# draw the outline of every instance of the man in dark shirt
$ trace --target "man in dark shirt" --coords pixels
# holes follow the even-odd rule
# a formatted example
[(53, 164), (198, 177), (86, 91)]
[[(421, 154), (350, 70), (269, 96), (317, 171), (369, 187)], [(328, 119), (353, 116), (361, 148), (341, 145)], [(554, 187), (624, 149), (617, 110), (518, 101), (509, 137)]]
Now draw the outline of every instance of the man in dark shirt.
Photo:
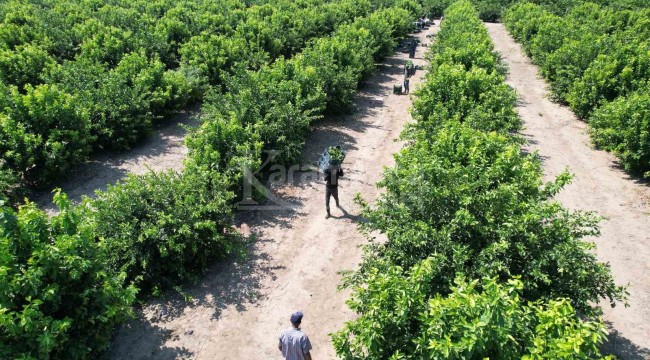
[(344, 175), (343, 171), (341, 167), (337, 165), (330, 165), (324, 172), (325, 179), (326, 183), (326, 205), (327, 213), (326, 218), (329, 218), (331, 216), (330, 211), (330, 197), (334, 197), (337, 207), (340, 207), (339, 203), (338, 192), (338, 179)]

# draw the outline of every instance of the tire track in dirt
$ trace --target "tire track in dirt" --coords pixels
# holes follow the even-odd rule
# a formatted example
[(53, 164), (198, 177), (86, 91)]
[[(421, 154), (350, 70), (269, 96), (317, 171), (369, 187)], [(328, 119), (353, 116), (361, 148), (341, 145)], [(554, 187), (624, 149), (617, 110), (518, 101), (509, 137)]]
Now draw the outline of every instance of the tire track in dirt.
[(604, 218), (601, 224), (601, 236), (592, 239), (597, 245), (597, 254), (600, 260), (610, 263), (616, 282), (620, 285), (629, 283), (629, 308), (620, 305), (611, 309), (608, 304), (602, 304), (604, 319), (610, 326), (609, 342), (605, 349), (624, 359), (650, 359), (650, 188), (623, 172), (612, 154), (594, 149), (590, 142), (587, 124), (577, 119), (569, 109), (550, 100), (547, 85), (521, 47), (508, 33), (503, 24), (485, 23), (497, 50), (510, 69), (506, 82), (517, 91), (519, 98), (518, 111), (524, 122), (523, 136), (529, 141), (526, 151), (537, 151), (542, 158), (546, 179), (551, 179), (568, 167), (574, 175), (573, 181), (556, 198), (569, 209), (594, 211)]
[[(281, 330), (289, 326), (289, 315), (298, 308), (304, 312), (303, 329), (311, 339), (314, 348), (312, 352), (315, 359), (331, 359), (335, 356), (328, 334), (341, 328), (343, 322), (355, 317), (345, 304), (350, 292), (337, 292), (341, 270), (354, 269), (362, 258), (359, 246), (367, 241), (357, 230), (359, 208), (353, 202), (354, 194), (361, 193), (366, 200), (373, 200), (379, 192), (374, 184), (380, 179), (383, 167), (395, 164), (392, 155), (403, 145), (395, 140), (411, 117), (408, 111), (411, 104), (410, 97), (392, 94), (393, 86), (402, 82), (405, 54), (398, 54), (386, 60), (365, 84), (355, 99), (357, 110), (351, 115), (327, 118), (315, 126), (303, 150), (303, 164), (314, 164), (322, 150), (328, 145), (341, 144), (348, 153), (343, 165), (345, 172), (339, 190), (343, 210), (332, 207), (333, 218), (325, 219), (323, 182), (315, 179), (303, 179), (274, 189), (274, 195), (294, 206), (289, 210), (272, 209), (242, 212), (238, 215), (240, 232), (255, 237), (250, 246), (250, 257), (242, 262), (216, 265), (200, 283), (187, 292), (194, 300), (185, 302), (177, 296), (149, 303), (142, 310), (138, 319), (123, 327), (114, 341), (110, 356), (114, 359), (279, 359), (281, 355), (277, 348), (277, 337)], [(423, 66), (426, 48), (419, 46), (414, 63)], [(424, 44), (429, 42), (425, 35), (437, 32), (437, 25), (417, 35)], [(423, 71), (418, 71), (411, 80), (411, 90), (420, 81)]]

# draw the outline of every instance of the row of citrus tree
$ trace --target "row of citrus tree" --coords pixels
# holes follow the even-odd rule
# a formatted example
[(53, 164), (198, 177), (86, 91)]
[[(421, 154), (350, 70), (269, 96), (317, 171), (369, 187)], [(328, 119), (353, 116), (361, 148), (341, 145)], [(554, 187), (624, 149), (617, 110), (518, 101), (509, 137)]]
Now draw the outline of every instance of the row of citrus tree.
[(282, 152), (275, 162), (295, 159), (305, 139), (310, 124), (327, 110), (350, 109), (352, 96), (363, 78), (374, 70), (375, 61), (392, 51), (397, 40), (408, 32), (420, 7), (416, 1), (403, 1), (403, 8), (393, 7), (380, 9), (339, 27), (333, 34), (311, 41), (303, 52), (289, 60), (281, 59), (253, 70), (240, 65), (224, 78), (225, 92), (214, 90), (207, 96), (202, 113), (203, 124), (188, 139), (190, 154), (181, 173), (170, 172), (131, 176), (77, 206), (71, 206), (64, 194), (57, 193), (54, 198), (61, 212), (50, 218), (32, 204), (21, 206), (17, 211), (8, 206), (1, 207), (0, 223), (0, 358), (87, 358), (106, 347), (115, 326), (130, 317), (132, 301), (199, 277), (212, 261), (242, 249), (240, 243), (231, 229), (232, 210), (246, 168), (254, 169), (262, 162), (263, 150), (276, 149)]
[[(500, 19), (504, 10), (514, 2), (518, 1), (520, 0), (472, 0), (472, 3), (479, 13), (480, 19), (486, 21), (496, 21)], [(427, 7), (431, 12), (434, 17), (438, 17), (442, 16), (445, 9), (456, 1), (454, 0), (424, 0)]]
[(506, 13), (505, 20), (507, 28), (524, 47), (535, 63), (539, 65), (543, 76), (550, 81), (553, 94), (561, 101), (566, 102), (578, 116), (588, 122), (592, 139), (596, 146), (615, 153), (626, 170), (636, 175), (650, 178), (650, 9), (633, 11), (617, 9), (592, 3), (586, 3), (575, 7), (564, 16), (558, 16), (532, 3), (522, 3), (513, 7)]
[[(586, 359), (600, 356), (599, 346), (605, 338), (604, 325), (593, 305), (605, 297), (612, 304), (625, 300), (625, 290), (615, 285), (608, 265), (597, 261), (592, 250), (594, 245), (582, 238), (597, 234), (598, 217), (591, 213), (569, 211), (551, 198), (571, 179), (567, 172), (544, 184), (542, 165), (537, 155), (522, 153), (522, 138), (514, 132), (522, 125), (515, 111), (516, 93), (503, 82), (505, 71), (475, 10), (468, 1), (459, 1), (449, 7), (428, 56), (430, 64), (424, 85), (417, 91), (412, 113), (416, 121), (402, 134), (408, 145), (396, 155), (396, 165), (386, 171), (379, 185), (386, 191), (371, 205), (359, 198), (366, 221), (361, 227), (371, 240), (366, 247), (360, 269), (344, 277), (343, 287), (353, 290), (347, 305), (359, 315), (331, 336), (337, 353), (342, 359), (381, 359), (582, 358)], [(378, 233), (385, 234), (387, 240), (379, 241), (371, 236)]]
[[(562, 16), (574, 7), (584, 4), (587, 0), (471, 0), (478, 12), (481, 20), (493, 22), (502, 20), (507, 9), (515, 4), (522, 2), (527, 2), (537, 4), (542, 6), (549, 11)], [(591, 1), (603, 6), (608, 6), (614, 9), (619, 9), (638, 10), (648, 8), (649, 3), (645, 0), (593, 0)], [(435, 16), (441, 16), (445, 8), (455, 1), (453, 0), (424, 0), (423, 3)]]
[(52, 0), (40, 2), (10, 1), (0, 3), (0, 192), (20, 198), (21, 185), (43, 186), (65, 174), (94, 151), (113, 149), (127, 149), (150, 131), (155, 123), (202, 97), (210, 88), (223, 86), (223, 77), (240, 67), (255, 69), (279, 57), (288, 57), (303, 48), (310, 39), (331, 33), (340, 25), (372, 11), (377, 5), (369, 1), (343, 0), (332, 2), (322, 0), (290, 1), (259, 1), (253, 7), (240, 0), (203, 1), (87, 1)]

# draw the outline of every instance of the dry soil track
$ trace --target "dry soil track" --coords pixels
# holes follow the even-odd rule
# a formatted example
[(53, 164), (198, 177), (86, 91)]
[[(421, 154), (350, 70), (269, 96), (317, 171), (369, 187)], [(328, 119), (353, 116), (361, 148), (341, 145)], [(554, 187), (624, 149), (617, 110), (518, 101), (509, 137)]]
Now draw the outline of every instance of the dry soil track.
[[(181, 170), (183, 166), (183, 161), (187, 153), (187, 148), (183, 145), (186, 132), (184, 126), (195, 126), (199, 123), (196, 117), (199, 109), (198, 105), (180, 112), (160, 125), (155, 127), (151, 134), (140, 143), (136, 145), (129, 151), (115, 153), (111, 152), (93, 156), (91, 160), (81, 164), (77, 167), (63, 180), (56, 182), (52, 188), (61, 188), (72, 201), (79, 202), (83, 196), (93, 196), (96, 190), (105, 190), (108, 185), (114, 184), (128, 174), (142, 174), (150, 171)], [(48, 191), (43, 191), (36, 194), (30, 199), (51, 215), (58, 211), (52, 200), (52, 194)]]
[(617, 283), (623, 284), (629, 283), (630, 307), (618, 306), (614, 309), (604, 305), (604, 320), (611, 325), (610, 342), (607, 349), (624, 359), (650, 359), (650, 273), (650, 188), (625, 174), (618, 165), (614, 156), (603, 151), (594, 150), (590, 143), (586, 124), (578, 120), (569, 109), (549, 100), (546, 82), (539, 76), (536, 66), (532, 65), (522, 48), (507, 32), (503, 25), (487, 23), (487, 28), (498, 52), (509, 67), (507, 82), (516, 90), (519, 96), (518, 111), (524, 122), (525, 129), (521, 132), (529, 141), (528, 150), (537, 150), (543, 161), (546, 176), (549, 180), (567, 167), (574, 176), (573, 183), (565, 188), (557, 197), (567, 208), (594, 211), (605, 218), (601, 224), (601, 236), (594, 239), (599, 259), (610, 264)]
[[(392, 154), (400, 149), (401, 144), (395, 140), (409, 119), (410, 96), (392, 94), (393, 84), (401, 83), (406, 54), (398, 54), (386, 60), (375, 75), (369, 79), (355, 99), (358, 110), (352, 115), (326, 119), (313, 130), (304, 149), (304, 164), (313, 164), (324, 147), (330, 144), (341, 144), (349, 151), (344, 164), (345, 174), (339, 190), (343, 210), (333, 208), (333, 218), (325, 219), (323, 181), (300, 181), (276, 188), (275, 192), (282, 200), (295, 205), (292, 210), (258, 210), (240, 214), (242, 232), (252, 235), (256, 240), (251, 244), (251, 258), (239, 264), (227, 264), (214, 267), (198, 286), (188, 291), (194, 300), (188, 303), (173, 299), (147, 304), (138, 319), (121, 329), (111, 351), (112, 359), (280, 359), (276, 337), (282, 329), (289, 326), (288, 317), (295, 309), (304, 311), (303, 329), (310, 337), (314, 348), (312, 353), (315, 359), (331, 359), (335, 357), (328, 334), (340, 328), (344, 322), (355, 315), (344, 305), (349, 293), (336, 291), (340, 281), (339, 270), (356, 268), (362, 254), (358, 246), (367, 240), (357, 231), (358, 209), (352, 201), (356, 192), (371, 201), (378, 193), (374, 184), (380, 179), (383, 167), (393, 164)], [(423, 66), (425, 47), (418, 47), (415, 63)], [(430, 41), (424, 36), (436, 32), (437, 25), (418, 35), (423, 43)], [(423, 71), (418, 71), (411, 81), (411, 90), (419, 81)]]

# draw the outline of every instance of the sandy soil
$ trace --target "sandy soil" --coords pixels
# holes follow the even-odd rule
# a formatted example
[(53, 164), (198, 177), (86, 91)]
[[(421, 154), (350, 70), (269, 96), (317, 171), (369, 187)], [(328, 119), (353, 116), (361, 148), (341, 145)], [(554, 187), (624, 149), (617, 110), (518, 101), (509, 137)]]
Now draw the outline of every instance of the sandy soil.
[[(325, 219), (323, 181), (308, 180), (296, 181), (274, 189), (279, 201), (290, 205), (290, 209), (265, 209), (241, 211), (238, 216), (242, 232), (254, 238), (249, 259), (239, 263), (216, 265), (199, 284), (186, 292), (194, 299), (187, 303), (173, 296), (164, 300), (147, 304), (142, 310), (139, 318), (121, 329), (111, 349), (111, 359), (170, 359), (174, 358), (211, 359), (279, 359), (281, 355), (277, 348), (277, 337), (282, 329), (289, 327), (289, 315), (298, 308), (304, 312), (303, 329), (311, 339), (314, 359), (331, 359), (335, 357), (328, 334), (341, 328), (344, 321), (351, 319), (354, 315), (344, 304), (350, 293), (336, 291), (340, 281), (339, 271), (356, 267), (362, 256), (358, 245), (367, 241), (357, 230), (359, 208), (353, 203), (354, 194), (360, 193), (368, 200), (374, 199), (378, 191), (374, 185), (380, 178), (383, 167), (394, 164), (392, 156), (403, 145), (395, 140), (409, 119), (410, 96), (392, 94), (393, 84), (401, 83), (406, 54), (400, 53), (387, 60), (376, 74), (367, 81), (355, 100), (358, 109), (353, 115), (324, 119), (312, 132), (303, 151), (303, 164), (314, 164), (323, 148), (331, 144), (341, 144), (348, 152), (344, 165), (345, 175), (339, 188), (342, 209), (332, 208), (333, 218)], [(425, 47), (419, 47), (414, 63), (424, 65)], [(418, 35), (423, 43), (431, 41), (424, 36), (436, 32), (437, 25)], [(418, 71), (411, 80), (411, 91), (419, 81), (423, 71)]]
[[(54, 184), (52, 188), (61, 188), (74, 203), (80, 201), (83, 196), (93, 196), (95, 190), (105, 190), (108, 185), (113, 185), (128, 174), (141, 174), (151, 171), (161, 171), (169, 169), (180, 170), (183, 165), (183, 160), (187, 153), (187, 149), (184, 145), (184, 139), (186, 132), (184, 126), (194, 127), (198, 124), (197, 116), (199, 109), (198, 105), (177, 114), (155, 129), (145, 140), (133, 147), (130, 151), (116, 153), (110, 152), (95, 156), (88, 162), (81, 164), (68, 175), (65, 179)], [(58, 211), (52, 201), (52, 196), (50, 191), (42, 191), (34, 194), (30, 199), (51, 215)]]
[(518, 111), (524, 122), (525, 129), (521, 132), (529, 141), (528, 150), (537, 150), (543, 161), (546, 178), (551, 179), (567, 167), (575, 176), (572, 184), (566, 187), (557, 197), (567, 208), (594, 211), (604, 218), (601, 224), (601, 236), (593, 239), (597, 245), (597, 255), (601, 261), (609, 262), (618, 285), (629, 284), (630, 299), (628, 308), (621, 306), (612, 309), (607, 305), (603, 306), (605, 315), (604, 320), (610, 324), (610, 340), (605, 349), (624, 359), (650, 359), (650, 187), (624, 173), (613, 155), (603, 151), (595, 151), (589, 140), (586, 123), (579, 121), (568, 108), (550, 101), (547, 86), (520, 46), (513, 39), (502, 24), (488, 24), (487, 28), (495, 44), (496, 50), (500, 52), (510, 71), (507, 81), (519, 94)]

